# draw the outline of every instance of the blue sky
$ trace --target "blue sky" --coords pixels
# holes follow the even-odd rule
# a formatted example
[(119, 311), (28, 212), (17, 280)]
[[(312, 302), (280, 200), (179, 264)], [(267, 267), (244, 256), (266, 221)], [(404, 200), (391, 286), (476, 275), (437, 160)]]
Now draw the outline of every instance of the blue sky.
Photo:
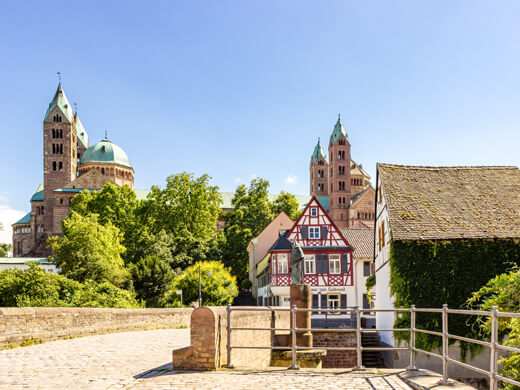
[[(42, 119), (57, 86), (57, 70), (62, 73), (64, 88), (71, 102), (78, 103), (79, 114), (92, 142), (102, 139), (107, 129), (111, 140), (125, 149), (135, 170), (136, 189), (164, 183), (166, 176), (182, 171), (211, 175), (222, 191), (233, 191), (238, 183), (247, 182), (255, 175), (270, 180), (272, 192), (308, 193), (308, 168), (310, 156), (318, 137), (326, 144), (340, 112), (352, 145), (352, 157), (374, 177), (376, 162), (421, 165), (518, 165), (520, 106), (520, 47), (519, 2), (449, 1), (128, 1), (53, 1), (0, 1), (0, 76), (1, 90), (0, 219), (6, 226), (29, 209), (29, 197), (42, 179)], [(8, 231), (0, 236), (0, 241), (7, 241)]]

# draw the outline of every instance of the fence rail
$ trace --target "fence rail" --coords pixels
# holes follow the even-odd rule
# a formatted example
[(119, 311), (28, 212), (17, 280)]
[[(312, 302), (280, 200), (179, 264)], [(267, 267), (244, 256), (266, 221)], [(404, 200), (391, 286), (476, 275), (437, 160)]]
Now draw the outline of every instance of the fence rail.
[[(291, 350), (292, 362), (288, 369), (299, 369), (297, 362), (297, 351), (318, 349), (336, 351), (356, 351), (357, 364), (355, 369), (363, 371), (362, 356), (362, 351), (409, 351), (409, 363), (408, 370), (417, 370), (416, 363), (416, 354), (419, 353), (442, 360), (443, 365), (441, 385), (449, 383), (448, 370), (448, 364), (451, 363), (484, 375), (488, 376), (490, 384), (490, 390), (497, 390), (499, 381), (520, 386), (520, 382), (498, 375), (498, 354), (499, 350), (515, 353), (520, 353), (520, 349), (499, 344), (498, 339), (498, 319), (503, 318), (520, 318), (520, 313), (499, 312), (495, 305), (492, 311), (485, 311), (449, 309), (447, 305), (443, 305), (442, 309), (434, 308), (417, 308), (413, 305), (409, 308), (383, 309), (360, 309), (360, 307), (337, 309), (282, 307), (233, 307), (229, 305), (227, 309), (227, 366), (232, 368), (232, 349), (252, 349)], [(448, 314), (487, 316), (491, 317), (491, 333), (490, 342), (483, 341), (450, 334), (448, 330)], [(291, 317), (291, 328), (285, 328), (267, 327), (263, 328), (247, 327), (231, 327), (231, 315), (233, 311), (254, 311), (289, 312)], [(353, 313), (356, 320), (356, 328), (339, 328), (333, 329), (311, 328), (297, 328), (296, 323), (296, 316), (298, 312), (320, 312)], [(238, 346), (232, 345), (231, 340), (232, 331), (241, 331), (244, 330), (269, 331), (280, 331), (291, 332), (291, 346)], [(490, 367), (489, 371), (468, 364), (452, 358), (448, 354), (448, 339), (452, 339), (485, 346), (490, 348)], [(297, 346), (296, 339), (297, 332), (307, 332), (310, 331), (323, 331), (345, 333), (356, 333), (356, 347), (311, 347)], [(387, 329), (369, 328), (361, 328), (361, 314), (366, 312), (381, 312), (410, 313), (410, 328), (391, 328)], [(371, 333), (380, 331), (393, 332), (410, 332), (409, 347), (362, 347), (361, 337), (362, 333)], [(440, 313), (442, 317), (442, 332), (439, 332), (416, 328), (416, 313)], [(442, 355), (416, 348), (416, 333), (422, 333), (442, 337)]]

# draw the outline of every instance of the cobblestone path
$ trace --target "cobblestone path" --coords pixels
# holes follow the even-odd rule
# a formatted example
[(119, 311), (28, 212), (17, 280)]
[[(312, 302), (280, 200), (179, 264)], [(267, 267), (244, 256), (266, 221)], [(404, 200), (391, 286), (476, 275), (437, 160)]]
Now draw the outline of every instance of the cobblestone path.
[(148, 389), (234, 389), (261, 390), (274, 389), (278, 390), (301, 389), (356, 389), (409, 389), (393, 371), (384, 370), (361, 372), (350, 372), (350, 370), (288, 371), (284, 369), (219, 371), (213, 372), (184, 372), (172, 371), (170, 366), (172, 349), (189, 345), (189, 328), (176, 330), (162, 330), (127, 332), (50, 342), (43, 344), (0, 351), (0, 389)]

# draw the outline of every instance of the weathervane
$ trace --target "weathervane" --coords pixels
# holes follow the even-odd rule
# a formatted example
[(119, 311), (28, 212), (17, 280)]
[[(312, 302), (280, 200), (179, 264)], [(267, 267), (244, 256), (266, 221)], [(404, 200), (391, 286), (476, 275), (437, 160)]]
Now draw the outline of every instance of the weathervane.
[(77, 103), (73, 103), (75, 110), (76, 114), (78, 110), (77, 109)]
[(108, 140), (107, 130), (105, 130), (105, 140)]
[(59, 79), (60, 84), (61, 82), (61, 72), (57, 72), (58, 77)]

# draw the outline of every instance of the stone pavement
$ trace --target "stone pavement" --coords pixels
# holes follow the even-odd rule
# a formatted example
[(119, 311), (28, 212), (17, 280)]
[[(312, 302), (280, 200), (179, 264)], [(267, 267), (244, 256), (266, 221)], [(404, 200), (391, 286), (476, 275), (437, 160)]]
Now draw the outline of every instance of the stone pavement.
[(180, 372), (171, 370), (172, 350), (189, 344), (189, 328), (169, 330), (141, 331), (119, 333), (50, 342), (43, 344), (0, 351), (0, 389), (184, 389), (245, 389), (249, 390), (288, 389), (368, 389), (410, 389), (400, 378), (394, 370), (371, 370), (364, 372), (354, 372), (345, 369), (311, 370), (289, 371), (285, 369), (247, 370), (225, 370), (213, 372)]

